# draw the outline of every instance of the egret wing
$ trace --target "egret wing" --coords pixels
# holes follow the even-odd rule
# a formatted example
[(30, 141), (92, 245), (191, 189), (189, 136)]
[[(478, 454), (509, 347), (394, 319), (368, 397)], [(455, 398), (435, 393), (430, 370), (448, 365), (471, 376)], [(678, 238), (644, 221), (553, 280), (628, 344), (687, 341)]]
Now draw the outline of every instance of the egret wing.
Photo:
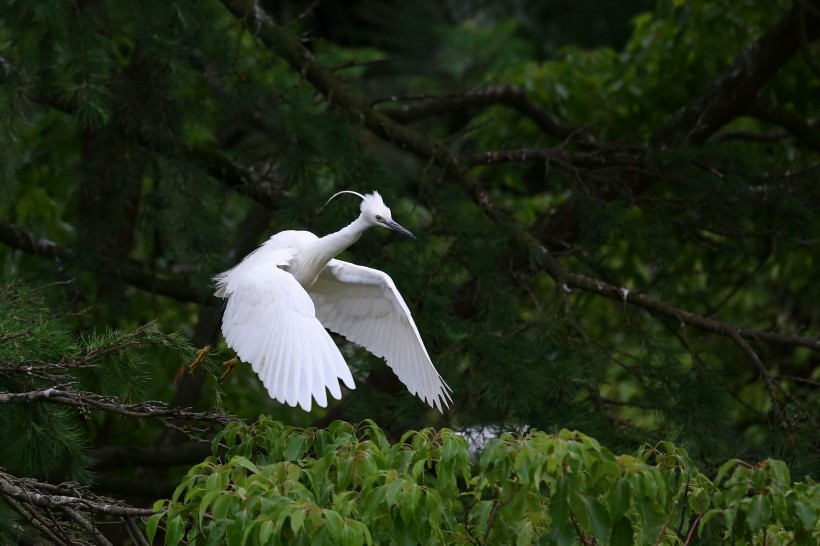
[(308, 292), (315, 305), (316, 316), (325, 327), (364, 347), (377, 356), (382, 357), (411, 392), (441, 411), (451, 403), (450, 390), (436, 370), (426, 350), (407, 306), (389, 275), (381, 271), (332, 258)]
[[(348, 367), (333, 340), (316, 317), (314, 304), (303, 288), (291, 274), (281, 269), (272, 260), (256, 260), (237, 267), (216, 277), (219, 297), (228, 297), (222, 323), (222, 330), (228, 345), (234, 349), (241, 360), (250, 363), (273, 398), (294, 407), (298, 404), (306, 411), (310, 411), (312, 398), (321, 408), (327, 405), (326, 388), (335, 399), (341, 399), (340, 378), (349, 389), (354, 389), (353, 379)], [(280, 258), (286, 255), (279, 251)]]

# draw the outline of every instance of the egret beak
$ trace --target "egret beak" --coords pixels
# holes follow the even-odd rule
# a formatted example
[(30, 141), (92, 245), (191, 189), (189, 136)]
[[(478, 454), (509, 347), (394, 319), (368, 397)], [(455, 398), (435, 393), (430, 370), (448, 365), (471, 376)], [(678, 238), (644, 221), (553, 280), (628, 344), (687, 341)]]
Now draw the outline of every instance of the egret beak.
[(414, 235), (408, 230), (396, 222), (392, 220), (384, 221), (384, 225), (390, 229), (398, 232), (413, 239), (416, 239), (415, 235)]

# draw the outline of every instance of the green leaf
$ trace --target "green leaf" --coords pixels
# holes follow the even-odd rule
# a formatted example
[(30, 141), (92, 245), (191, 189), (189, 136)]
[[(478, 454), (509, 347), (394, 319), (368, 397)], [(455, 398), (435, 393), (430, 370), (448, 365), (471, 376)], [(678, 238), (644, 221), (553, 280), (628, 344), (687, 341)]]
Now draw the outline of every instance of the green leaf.
[(232, 492), (224, 492), (217, 497), (213, 505), (212, 514), (215, 519), (225, 519), (232, 515), (232, 509), (235, 502), (239, 502)]
[(396, 500), (406, 481), (402, 478), (397, 478), (387, 486), (385, 497), (386, 501), (390, 506), (396, 503)]
[(338, 512), (326, 509), (322, 512), (327, 523), (328, 531), (334, 542), (342, 540), (345, 526), (344, 520)]
[(300, 508), (297, 505), (295, 510), (290, 514), (290, 526), (295, 536), (300, 532), (304, 523), (306, 516), (307, 518), (308, 511)]
[(657, 504), (645, 499), (636, 503), (636, 507), (640, 518), (641, 525), (644, 544), (655, 544), (658, 538), (665, 519), (665, 515), (660, 510)]
[(532, 544), (534, 536), (534, 530), (531, 522), (527, 520), (515, 524), (516, 538), (516, 546), (527, 546)]
[(308, 438), (302, 434), (294, 433), (289, 436), (286, 442), (283, 454), (284, 460), (289, 461), (294, 461), (302, 457), (306, 451), (308, 446)]
[(612, 531), (612, 521), (611, 516), (607, 508), (599, 501), (596, 498), (576, 493), (570, 496), (570, 504), (575, 515), (582, 529), (591, 532), (599, 542), (604, 542), (609, 539)]
[(237, 464), (256, 474), (260, 474), (261, 470), (256, 465), (246, 458), (242, 456), (236, 455), (231, 460), (232, 463)]
[(790, 472), (785, 462), (775, 459), (769, 459), (768, 462), (777, 483), (782, 487), (789, 487), (791, 484)]
[(149, 517), (146, 523), (146, 533), (149, 543), (153, 543), (156, 533), (158, 525), (160, 521), (165, 515), (165, 513), (158, 513)]
[(612, 546), (634, 546), (634, 532), (631, 521), (624, 517), (618, 517), (613, 524), (609, 545)]
[(221, 475), (217, 472), (213, 472), (206, 480), (206, 484), (205, 489), (207, 493), (218, 492), (222, 490), (221, 481)]
[(405, 522), (409, 523), (412, 522), (414, 516), (420, 516), (417, 512), (419, 500), (421, 492), (417, 485), (410, 483), (401, 499), (400, 506), (400, 513)]
[(818, 508), (816, 503), (813, 508), (809, 505), (801, 501), (795, 501), (794, 505), (795, 507), (795, 512), (801, 521), (805, 530), (813, 530), (818, 514)]
[(609, 498), (609, 503), (611, 515), (613, 519), (617, 519), (626, 514), (630, 507), (631, 493), (631, 486), (628, 479), (624, 478), (620, 478), (617, 482), (616, 485)]
[(567, 521), (569, 517), (569, 499), (570, 495), (569, 478), (564, 475), (557, 477), (555, 487), (552, 488), (550, 497), (549, 510), (550, 519), (554, 522), (560, 522)]
[(198, 513), (198, 517), (199, 525), (201, 526), (204, 517), (214, 499), (222, 493), (221, 489), (215, 491), (211, 491), (205, 494), (201, 500), (199, 504)]
[(734, 458), (729, 460), (720, 467), (714, 481), (715, 484), (719, 485), (721, 481), (726, 475), (729, 471), (736, 467), (737, 465), (743, 462), (739, 459)]
[(273, 522), (269, 519), (264, 521), (263, 521), (259, 528), (258, 535), (259, 543), (264, 545), (269, 543), (270, 538), (273, 533)]
[(749, 508), (747, 517), (750, 527), (755, 531), (761, 530), (763, 528), (768, 524), (772, 511), (771, 500), (768, 495), (756, 495), (751, 500), (751, 504)]
[(164, 544), (167, 546), (175, 546), (180, 543), (185, 533), (185, 525), (181, 516), (175, 516), (167, 525)]

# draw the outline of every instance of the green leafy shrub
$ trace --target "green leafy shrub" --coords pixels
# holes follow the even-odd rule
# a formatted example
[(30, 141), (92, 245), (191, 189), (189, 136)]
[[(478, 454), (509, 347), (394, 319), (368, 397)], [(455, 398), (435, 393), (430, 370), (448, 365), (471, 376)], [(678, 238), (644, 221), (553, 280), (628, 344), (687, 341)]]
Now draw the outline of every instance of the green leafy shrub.
[(338, 420), (325, 429), (287, 427), (264, 416), (254, 425), (231, 424), (212, 442), (215, 455), (190, 470), (169, 501), (159, 501), (148, 523), (148, 537), (154, 541), (161, 523), (165, 530), (165, 544), (458, 544), (680, 544), (731, 539), (737, 544), (814, 544), (820, 534), (820, 490), (814, 482), (793, 483), (784, 462), (769, 459), (753, 467), (735, 459), (723, 465), (714, 482), (696, 469), (686, 451), (668, 442), (617, 456), (583, 433), (564, 430), (552, 435), (538, 432), (523, 435), (505, 434), (487, 444), (476, 459), (471, 458), (466, 439), (453, 431), (426, 429), (407, 433), (393, 444), (372, 421), (355, 426)]

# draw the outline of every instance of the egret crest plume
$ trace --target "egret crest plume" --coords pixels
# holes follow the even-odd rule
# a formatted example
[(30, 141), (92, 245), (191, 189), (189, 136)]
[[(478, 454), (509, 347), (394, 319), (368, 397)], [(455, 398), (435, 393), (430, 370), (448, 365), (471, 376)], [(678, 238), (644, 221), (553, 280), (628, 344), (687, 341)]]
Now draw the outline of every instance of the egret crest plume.
[(375, 226), (387, 228), (415, 239), (412, 233), (393, 220), (391, 212), (377, 192), (364, 195), (348, 189), (333, 195), (325, 205), (342, 193), (350, 193), (361, 198), (360, 214), (350, 225), (321, 238), (307, 231), (283, 231), (274, 235), (233, 268), (215, 276), (216, 296), (227, 299), (221, 331), (240, 359), (251, 364), (273, 399), (310, 411), (313, 401), (325, 408), (328, 391), (334, 399), (341, 399), (340, 381), (349, 389), (355, 389), (353, 377), (338, 348), (326, 330), (334, 331), (383, 359), (410, 391), (440, 412), (451, 403), (450, 389), (435, 369), (408, 308), (390, 276), (381, 271), (335, 259), (338, 254), (357, 241), (364, 231)]
[(350, 190), (342, 190), (331, 196), (327, 201), (323, 207), (323, 208), (327, 206), (333, 199), (340, 195), (345, 193), (350, 194), (357, 196), (364, 202), (365, 196), (360, 193)]

